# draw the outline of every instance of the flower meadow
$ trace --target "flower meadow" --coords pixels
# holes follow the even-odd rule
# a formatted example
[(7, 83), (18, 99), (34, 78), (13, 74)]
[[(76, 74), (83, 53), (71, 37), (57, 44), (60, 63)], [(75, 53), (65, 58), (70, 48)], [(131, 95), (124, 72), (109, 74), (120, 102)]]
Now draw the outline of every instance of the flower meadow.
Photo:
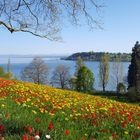
[(12, 80), (8, 80), (0, 79), (0, 140), (45, 140), (49, 139), (54, 140), (116, 140), (114, 139), (123, 140), (135, 140), (140, 139), (140, 107), (137, 105), (133, 105), (119, 102), (91, 95), (80, 93), (74, 91), (62, 90), (43, 85), (39, 85), (23, 82)]

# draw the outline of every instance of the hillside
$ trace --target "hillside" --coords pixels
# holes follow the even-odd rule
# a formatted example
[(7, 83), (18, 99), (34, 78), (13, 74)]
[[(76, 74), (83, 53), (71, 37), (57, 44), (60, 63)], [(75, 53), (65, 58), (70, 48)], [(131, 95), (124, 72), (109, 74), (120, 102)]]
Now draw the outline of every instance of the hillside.
[(129, 62), (131, 59), (131, 54), (123, 53), (112, 53), (98, 52), (82, 52), (80, 53), (75, 53), (65, 58), (65, 60), (78, 60), (76, 59), (80, 56), (84, 61), (100, 61), (102, 55), (104, 54), (108, 54), (110, 58), (110, 61), (113, 61), (116, 56), (120, 56), (122, 61), (124, 61)]
[(0, 79), (0, 137), (6, 140), (32, 140), (40, 138), (42, 140), (50, 139), (55, 140), (96, 140), (119, 139), (123, 139), (127, 140), (136, 139), (140, 138), (140, 106), (132, 105), (111, 100), (99, 97), (71, 91), (56, 89), (48, 86), (38, 85), (16, 81)]

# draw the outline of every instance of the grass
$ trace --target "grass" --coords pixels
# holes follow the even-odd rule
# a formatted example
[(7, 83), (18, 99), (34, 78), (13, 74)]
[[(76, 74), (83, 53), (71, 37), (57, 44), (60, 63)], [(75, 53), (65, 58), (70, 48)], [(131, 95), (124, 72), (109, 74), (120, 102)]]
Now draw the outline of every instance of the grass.
[(0, 79), (0, 137), (6, 140), (28, 140), (32, 140), (37, 139), (37, 136), (39, 136), (41, 140), (47, 140), (46, 135), (50, 136), (52, 140), (93, 140), (122, 139), (128, 140), (135, 139), (133, 140), (140, 138), (140, 107), (136, 105), (118, 102), (114, 100), (106, 98), (92, 95), (89, 95), (72, 91), (62, 90), (46, 86), (38, 85), (16, 81)]

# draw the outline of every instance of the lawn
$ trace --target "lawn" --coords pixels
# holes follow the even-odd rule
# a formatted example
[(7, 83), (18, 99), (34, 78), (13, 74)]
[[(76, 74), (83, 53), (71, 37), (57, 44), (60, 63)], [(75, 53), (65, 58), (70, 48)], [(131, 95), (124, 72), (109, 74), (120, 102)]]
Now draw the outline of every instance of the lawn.
[(54, 140), (109, 140), (119, 139), (129, 140), (133, 139), (135, 140), (140, 138), (140, 107), (137, 105), (133, 105), (126, 103), (117, 102), (117, 101), (96, 96), (65, 90), (56, 89), (48, 86), (38, 85), (17, 81), (0, 79), (0, 135), (1, 139), (10, 140), (32, 140), (36, 139), (45, 140), (49, 139)]

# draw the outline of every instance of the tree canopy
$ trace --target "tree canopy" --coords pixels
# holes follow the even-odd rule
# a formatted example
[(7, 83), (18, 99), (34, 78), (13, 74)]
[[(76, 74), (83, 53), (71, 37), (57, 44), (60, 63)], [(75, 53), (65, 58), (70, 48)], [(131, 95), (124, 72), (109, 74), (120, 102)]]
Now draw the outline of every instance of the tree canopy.
[(21, 78), (23, 81), (27, 81), (32, 82), (36, 84), (47, 84), (48, 72), (48, 68), (44, 61), (40, 58), (38, 57), (37, 57), (33, 59), (31, 63), (24, 68), (21, 73)]
[(20, 31), (24, 32), (28, 32), (34, 35), (52, 40), (59, 40), (60, 38), (59, 33), (64, 21), (64, 19), (68, 21), (73, 24), (83, 24), (86, 22), (91, 28), (96, 27), (97, 27), (101, 28), (99, 20), (98, 12), (97, 11), (102, 7), (101, 0), (95, 1), (97, 0), (1, 0), (0, 3), (0, 25), (3, 25), (3, 27), (7, 28), (11, 33)]
[(140, 45), (138, 41), (137, 41), (135, 45), (132, 50), (132, 55), (131, 64), (129, 65), (128, 76), (128, 88), (130, 88), (134, 87), (137, 91), (138, 92), (140, 93)]
[(94, 82), (95, 78), (94, 80), (94, 74), (85, 66), (83, 66), (78, 70), (76, 82), (76, 87), (77, 91), (84, 92), (89, 92), (93, 90), (94, 89), (93, 84), (94, 86)]
[(69, 80), (70, 78), (69, 67), (66, 66), (62, 64), (61, 64), (57, 66), (54, 71), (51, 80), (52, 78), (52, 84), (57, 85), (59, 86), (57, 87), (62, 87), (60, 88), (65, 89), (69, 87)]

